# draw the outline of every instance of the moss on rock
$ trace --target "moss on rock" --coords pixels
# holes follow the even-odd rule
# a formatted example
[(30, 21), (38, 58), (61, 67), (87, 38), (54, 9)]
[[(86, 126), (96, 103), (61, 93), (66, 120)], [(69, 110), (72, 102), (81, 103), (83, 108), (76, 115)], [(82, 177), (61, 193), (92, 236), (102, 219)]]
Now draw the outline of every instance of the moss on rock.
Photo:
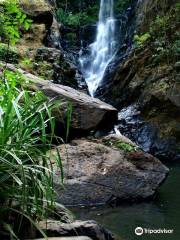
[(14, 47), (9, 46), (6, 44), (0, 43), (0, 61), (2, 61), (10, 63), (18, 63), (19, 57), (19, 55), (17, 49)]

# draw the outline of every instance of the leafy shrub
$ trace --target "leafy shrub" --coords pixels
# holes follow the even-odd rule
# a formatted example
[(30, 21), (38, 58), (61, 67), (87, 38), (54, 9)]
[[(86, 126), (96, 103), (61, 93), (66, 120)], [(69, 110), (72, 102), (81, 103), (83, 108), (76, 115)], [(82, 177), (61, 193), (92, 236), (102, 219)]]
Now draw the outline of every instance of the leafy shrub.
[(32, 22), (31, 20), (27, 18), (26, 14), (23, 13), (20, 8), (17, 1), (15, 0), (9, 0), (4, 2), (3, 2), (0, 7), (0, 34), (1, 36), (3, 41), (6, 41), (12, 43), (10, 44), (14, 44), (19, 40), (20, 36), (20, 30), (27, 30), (29, 29)]
[(79, 14), (73, 14), (70, 12), (66, 13), (68, 12), (66, 12), (61, 8), (59, 8), (56, 13), (57, 20), (62, 23), (64, 24), (71, 25), (76, 25), (76, 26), (80, 25), (80, 18)]
[(116, 0), (115, 3), (115, 11), (117, 14), (122, 13), (122, 11), (126, 9), (131, 3), (132, 2), (134, 1), (131, 0)]
[(177, 61), (180, 55), (180, 43), (179, 38), (180, 36), (179, 29), (178, 25), (180, 20), (180, 4), (176, 4), (163, 16), (157, 16), (154, 22), (151, 24), (150, 29), (150, 33), (153, 37), (153, 39), (155, 43), (155, 52), (153, 56), (154, 62), (156, 63), (159, 61), (165, 61), (168, 63)]
[(84, 12), (79, 12), (75, 13), (71, 12), (67, 12), (61, 8), (58, 9), (56, 13), (57, 20), (62, 23), (66, 25), (70, 25), (76, 27), (81, 26), (79, 25), (84, 25), (93, 23), (97, 21), (98, 13), (98, 9), (95, 5), (94, 7), (90, 7)]
[(53, 73), (54, 73), (53, 69), (52, 64), (44, 60), (45, 61), (39, 61), (32, 63), (32, 69), (34, 73), (44, 79), (53, 79)]
[(99, 7), (96, 3), (96, 5), (90, 7), (86, 10), (85, 15), (82, 22), (83, 25), (92, 24), (96, 22), (97, 22), (98, 19)]
[[(15, 233), (18, 237), (23, 229), (22, 220), (25, 217), (30, 223), (35, 225), (36, 220), (40, 219), (46, 215), (46, 208), (53, 209), (55, 195), (53, 187), (53, 168), (46, 154), (47, 151), (53, 147), (52, 141), (54, 136), (54, 120), (51, 114), (56, 104), (47, 101), (47, 98), (40, 92), (34, 92), (23, 90), (22, 85), (24, 80), (20, 74), (9, 72), (5, 72), (3, 77), (1, 77), (0, 90), (0, 202), (1, 206), (0, 211), (0, 236), (8, 234), (11, 239), (16, 239)], [(56, 163), (58, 167), (62, 170), (60, 157), (58, 157)], [(47, 132), (47, 127), (51, 130), (49, 135)]]
[(146, 42), (148, 40), (152, 37), (151, 36), (149, 33), (144, 33), (146, 34), (139, 35), (135, 35), (134, 38), (135, 41), (138, 46), (143, 46)]
[(154, 20), (151, 24), (149, 30), (150, 31), (143, 34), (137, 35), (134, 36), (135, 44), (136, 47), (140, 48), (148, 46), (152, 53), (152, 57), (149, 61), (153, 64), (163, 63), (164, 62), (169, 65), (169, 64), (173, 64), (174, 62), (178, 61), (180, 54), (180, 41), (179, 39), (180, 35), (179, 31), (180, 11), (180, 4), (174, 4), (171, 9), (168, 10), (164, 15), (160, 15), (156, 16)]

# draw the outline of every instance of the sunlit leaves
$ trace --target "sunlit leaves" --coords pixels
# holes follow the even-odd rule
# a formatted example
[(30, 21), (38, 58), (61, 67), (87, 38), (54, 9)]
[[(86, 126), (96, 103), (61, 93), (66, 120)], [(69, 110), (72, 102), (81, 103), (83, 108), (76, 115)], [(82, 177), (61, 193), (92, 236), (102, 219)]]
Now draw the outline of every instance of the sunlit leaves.
[(15, 0), (11, 0), (4, 2), (0, 7), (0, 33), (2, 38), (7, 41), (11, 43), (11, 44), (15, 44), (19, 39), (23, 30), (27, 31), (30, 27), (32, 22), (31, 20), (27, 18), (26, 14), (23, 13), (18, 4)]

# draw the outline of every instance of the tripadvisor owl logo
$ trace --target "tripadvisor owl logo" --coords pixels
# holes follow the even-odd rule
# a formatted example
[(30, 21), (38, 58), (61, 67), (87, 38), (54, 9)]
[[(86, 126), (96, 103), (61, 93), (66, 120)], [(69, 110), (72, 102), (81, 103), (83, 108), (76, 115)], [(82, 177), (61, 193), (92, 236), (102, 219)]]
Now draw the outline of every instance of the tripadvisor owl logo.
[(135, 230), (135, 234), (139, 236), (143, 234), (143, 228), (141, 227), (137, 227)]
[(140, 236), (144, 234), (172, 234), (174, 233), (174, 229), (167, 229), (163, 228), (153, 229), (148, 228), (136, 227), (135, 230), (135, 234), (138, 236)]

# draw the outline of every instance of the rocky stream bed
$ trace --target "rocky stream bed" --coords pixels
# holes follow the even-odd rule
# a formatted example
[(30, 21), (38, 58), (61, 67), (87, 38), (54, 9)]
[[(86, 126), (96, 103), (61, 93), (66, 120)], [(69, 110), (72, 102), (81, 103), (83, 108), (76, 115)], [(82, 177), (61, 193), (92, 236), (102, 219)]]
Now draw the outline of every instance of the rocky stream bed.
[[(58, 170), (54, 172), (54, 184), (57, 195), (57, 202), (69, 207), (88, 206), (97, 206), (102, 205), (110, 207), (120, 206), (120, 209), (104, 210), (103, 219), (94, 213), (77, 213), (79, 217), (87, 220), (87, 216), (94, 217), (100, 222), (108, 227), (117, 233), (117, 227), (108, 222), (117, 220), (117, 225), (125, 228), (122, 218), (118, 218), (116, 214), (125, 214), (124, 218), (128, 224), (141, 223), (139, 219), (123, 211), (123, 204), (127, 204), (124, 211), (141, 210), (136, 214), (144, 214), (143, 208), (147, 217), (153, 217), (146, 213), (153, 210), (146, 204), (141, 202), (154, 201), (159, 188), (167, 178), (169, 170), (165, 163), (180, 160), (179, 144), (180, 128), (179, 117), (180, 110), (179, 61), (168, 65), (164, 63), (157, 65), (152, 62), (154, 43), (144, 45), (142, 49), (134, 48), (133, 41), (134, 34), (146, 31), (157, 12), (166, 13), (176, 1), (166, 1), (165, 8), (161, 8), (165, 1), (160, 0), (158, 5), (156, 0), (137, 1), (133, 0), (116, 18), (117, 33), (116, 40), (118, 44), (116, 54), (106, 69), (104, 76), (93, 97), (89, 96), (88, 88), (78, 59), (80, 54), (89, 55), (88, 45), (93, 43), (97, 24), (86, 25), (75, 29), (71, 26), (64, 25), (55, 19), (54, 14), (55, 6), (52, 1), (47, 2), (43, 1), (22, 4), (23, 9), (33, 21), (30, 32), (24, 34), (17, 48), (19, 59), (23, 56), (30, 57), (32, 62), (31, 66), (9, 62), (5, 67), (11, 71), (17, 71), (30, 81), (26, 87), (34, 91), (42, 91), (50, 101), (61, 101), (53, 113), (56, 120), (56, 135), (62, 138), (66, 136), (62, 125), (67, 119), (67, 109), (70, 103), (72, 107), (71, 121), (68, 141), (57, 146), (60, 151), (64, 170), (64, 187), (59, 182), (61, 174)], [(46, 231), (49, 239), (73, 239), (88, 240), (110, 240), (116, 238), (109, 231), (94, 221), (75, 221), (65, 214), (65, 210), (60, 207), (58, 211), (62, 211), (65, 216), (64, 224), (58, 219), (50, 219), (46, 222), (40, 222), (39, 227)], [(53, 148), (48, 154), (52, 165), (57, 153)], [(76, 33), (76, 41), (67, 40), (67, 33)], [(128, 236), (126, 227), (126, 234), (122, 229), (123, 237), (128, 240), (135, 239)], [(40, 233), (35, 231), (34, 238), (43, 237)], [(131, 221), (131, 217), (135, 219)]]

